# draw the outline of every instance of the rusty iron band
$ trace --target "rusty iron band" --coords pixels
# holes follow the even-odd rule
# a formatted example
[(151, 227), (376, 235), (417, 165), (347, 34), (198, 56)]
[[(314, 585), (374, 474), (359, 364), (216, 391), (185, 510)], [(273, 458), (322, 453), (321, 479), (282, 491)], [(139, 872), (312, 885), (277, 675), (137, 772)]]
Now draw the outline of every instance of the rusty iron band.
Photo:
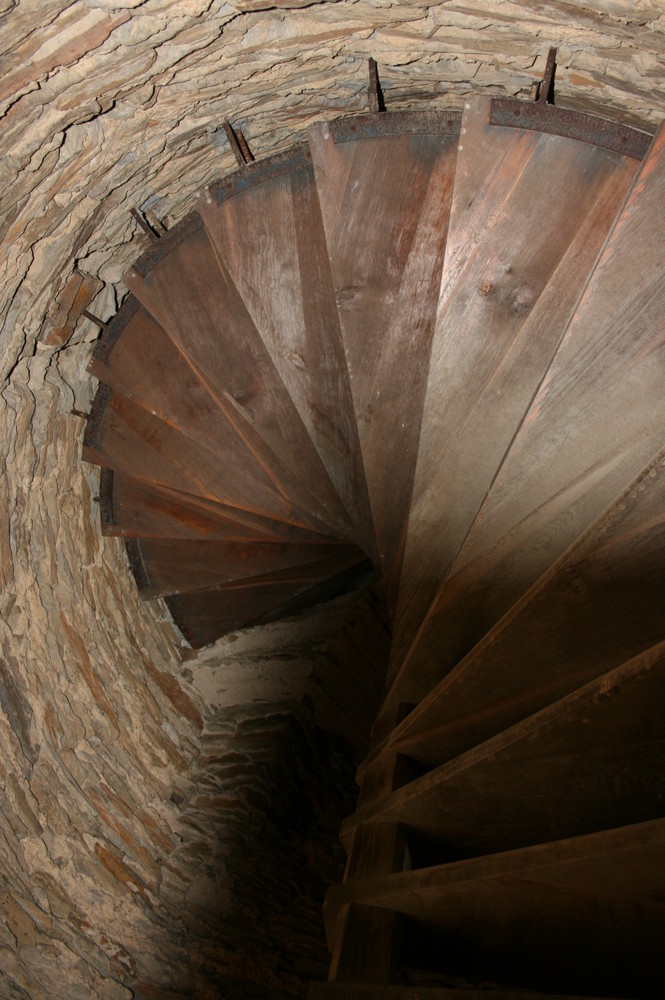
[(111, 354), (126, 327), (141, 307), (139, 301), (130, 293), (124, 299), (118, 311), (107, 324), (96, 343), (92, 356), (94, 360), (104, 363), (108, 362)]
[(90, 411), (84, 436), (83, 448), (96, 448), (98, 444), (107, 407), (113, 394), (113, 390), (106, 384), (100, 383), (93, 401), (92, 406)]
[(385, 136), (420, 135), (458, 135), (461, 127), (461, 111), (398, 111), (396, 112), (378, 112), (341, 118), (326, 123), (334, 142), (337, 143)]
[(651, 134), (592, 115), (562, 108), (540, 102), (530, 102), (516, 99), (492, 98), (489, 121), (490, 125), (538, 131), (582, 141), (607, 150), (639, 160), (643, 159), (652, 141)]
[(149, 587), (151, 582), (148, 575), (142, 556), (139, 540), (133, 537), (125, 537), (124, 540), (129, 563), (136, 581), (139, 591), (143, 591)]
[(264, 159), (246, 163), (243, 168), (227, 177), (212, 183), (209, 188), (210, 194), (218, 204), (254, 186), (282, 175), (291, 171), (311, 166), (312, 161), (308, 145), (304, 143), (300, 143), (287, 150), (276, 153)]
[(102, 533), (105, 535), (115, 534), (115, 525), (113, 503), (114, 479), (114, 470), (102, 466), (100, 474), (99, 496)]
[(185, 240), (202, 228), (203, 221), (197, 212), (192, 211), (179, 223), (162, 236), (141, 255), (133, 266), (137, 273), (143, 277), (149, 274), (159, 262), (179, 246)]

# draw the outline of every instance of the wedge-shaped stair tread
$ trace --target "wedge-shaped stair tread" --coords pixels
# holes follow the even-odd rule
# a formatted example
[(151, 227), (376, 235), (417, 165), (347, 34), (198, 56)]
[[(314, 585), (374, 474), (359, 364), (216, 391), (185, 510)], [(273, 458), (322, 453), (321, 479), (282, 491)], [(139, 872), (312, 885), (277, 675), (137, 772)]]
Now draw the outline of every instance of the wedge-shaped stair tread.
[(270, 487), (279, 498), (275, 514), (283, 513), (284, 491), (291, 479), (275, 459), (267, 466), (262, 455), (253, 453), (243, 423), (236, 414), (231, 421), (209, 388), (165, 332), (132, 296), (129, 301), (125, 303), (98, 344), (89, 369), (101, 381), (179, 431), (192, 442), (191, 448), (202, 447), (206, 452), (213, 451), (229, 470), (228, 486), (239, 480), (245, 500), (253, 483)]
[(661, 453), (600, 520), (556, 563), (466, 657), (435, 685), (436, 678), (446, 670), (436, 634), (436, 619), (420, 633), (397, 680), (392, 698), (414, 699), (416, 688), (433, 690), (393, 732), (388, 744), (431, 764), (453, 757), (662, 640), (665, 636), (663, 581), (665, 577), (665, 452)]
[(228, 586), (177, 595), (165, 599), (176, 623), (189, 642), (196, 647), (208, 644), (226, 633), (245, 626), (263, 624), (297, 613), (344, 592), (371, 568), (371, 563), (355, 549), (353, 554), (297, 567), (267, 576), (251, 578)]
[(263, 542), (255, 539), (249, 543), (229, 541), (161, 539), (141, 539), (134, 542), (134, 551), (141, 564), (141, 573), (143, 577), (142, 596), (146, 599), (189, 591), (202, 590), (251, 578), (279, 575), (283, 571), (334, 558), (363, 560), (365, 555), (354, 545), (336, 543), (317, 545)]
[(355, 814), (342, 829), (347, 842), (359, 822), (402, 822), (423, 837), (421, 849), (450, 860), (573, 836), (660, 817), (665, 799), (665, 774), (662, 767), (664, 742), (661, 710), (665, 696), (665, 642), (657, 646), (458, 757), (446, 763)]
[(148, 410), (105, 386), (101, 386), (96, 395), (84, 439), (83, 457), (87, 461), (116, 470), (129, 476), (223, 504), (314, 529), (322, 527), (315, 519), (295, 509), (281, 494), (277, 493), (260, 466), (246, 463), (242, 454), (229, 451), (222, 457), (201, 445), (193, 446), (191, 439), (169, 423), (154, 415)]
[(389, 607), (395, 604), (418, 440), (430, 345), (439, 290), (459, 132), (459, 115), (444, 112), (437, 114), (392, 115), (385, 113), (318, 126), (309, 133), (325, 228), (370, 501)]
[(328, 544), (337, 540), (329, 536), (302, 528), (294, 524), (274, 519), (146, 482), (103, 467), (100, 480), (100, 500), (102, 511), (102, 529), (104, 534), (142, 538), (197, 539), (236, 541), (287, 542), (302, 544)]
[(227, 271), (216, 257), (200, 218), (190, 216), (159, 241), (157, 248), (145, 254), (124, 277), (129, 287), (209, 385), (231, 420), (237, 415), (239, 433), (246, 435), (248, 444), (266, 467), (277, 460), (289, 470), (289, 481), (284, 483), (284, 490), (296, 504), (326, 521), (333, 532), (350, 530), (348, 516), (303, 423), (247, 310)]
[(233, 281), (328, 472), (353, 521), (355, 537), (371, 552), (372, 538), (366, 487), (321, 215), (310, 154), (307, 145), (299, 145), (290, 152), (250, 164), (233, 177), (212, 185), (198, 199), (198, 207), (217, 253)]
[(665, 819), (653, 821), (470, 860), (349, 883), (330, 890), (326, 902), (326, 922), (333, 932), (340, 907), (350, 904), (392, 909), (413, 920), (412, 932), (420, 933), (451, 975), (562, 992), (586, 987), (589, 992), (608, 991), (629, 996), (654, 996), (650, 988), (662, 983), (662, 938), (665, 931)]
[(489, 125), (490, 99), (475, 98), (463, 113), (464, 134), (458, 158), (440, 299), (433, 342), (391, 662), (395, 670), (460, 549), (519, 426), (560, 343), (568, 323), (639, 166), (638, 161), (571, 138)]
[(665, 283), (661, 259), (665, 233), (665, 131), (661, 131), (648, 155), (552, 363), (457, 558), (427, 617), (436, 624), (436, 642), (442, 653), (443, 672), (468, 651), (549, 566), (627, 486), (662, 445), (665, 422), (665, 326), (661, 320), (665, 309)]

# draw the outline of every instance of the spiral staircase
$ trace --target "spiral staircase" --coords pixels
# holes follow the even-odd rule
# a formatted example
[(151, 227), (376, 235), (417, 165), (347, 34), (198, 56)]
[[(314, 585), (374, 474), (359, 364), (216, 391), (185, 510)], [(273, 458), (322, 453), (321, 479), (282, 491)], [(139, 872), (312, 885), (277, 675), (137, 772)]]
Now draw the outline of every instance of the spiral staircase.
[(197, 210), (163, 236), (147, 228), (151, 245), (125, 276), (131, 293), (102, 332), (90, 369), (100, 382), (86, 432), (83, 458), (100, 466), (103, 531), (123, 537), (144, 598), (164, 597), (185, 638), (198, 647), (231, 630), (288, 615), (350, 588), (373, 564), (380, 572), (393, 638), (385, 697), (373, 730), (371, 751), (359, 770), (359, 807), (341, 828), (348, 859), (344, 882), (328, 893), (325, 918), (332, 959), (329, 982), (310, 985), (311, 1000), (548, 996), (661, 997), (665, 986), (665, 584), (665, 139), (552, 105), (553, 56), (535, 102), (474, 97), (460, 111), (385, 112), (374, 66), (370, 65), (370, 113), (313, 127), (308, 142), (255, 163), (242, 135), (227, 127), (240, 169), (200, 193)]

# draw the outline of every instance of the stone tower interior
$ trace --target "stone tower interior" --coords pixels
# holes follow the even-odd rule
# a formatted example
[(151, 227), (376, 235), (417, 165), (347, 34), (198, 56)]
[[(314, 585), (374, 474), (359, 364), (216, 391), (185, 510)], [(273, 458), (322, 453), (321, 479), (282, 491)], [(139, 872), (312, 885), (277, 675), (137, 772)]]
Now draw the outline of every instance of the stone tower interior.
[[(124, 277), (150, 242), (135, 213), (155, 231), (170, 230), (194, 208), (196, 194), (237, 169), (225, 121), (243, 132), (257, 160), (293, 146), (322, 123), (368, 111), (368, 58), (376, 59), (388, 111), (461, 111), (474, 97), (532, 99), (551, 46), (556, 46), (556, 104), (654, 136), (665, 118), (665, 7), (662, 0), (493, 0), (417, 0), (0, 0), (2, 237), (0, 437), (3, 455), (0, 497), (0, 996), (9, 1000), (152, 1000), (305, 997), (311, 984), (327, 981), (330, 959), (323, 914), (325, 891), (343, 879), (346, 855), (339, 837), (341, 821), (357, 807), (356, 769), (370, 747), (370, 732), (383, 697), (390, 646), (390, 625), (376, 572), (367, 572), (342, 596), (254, 628), (235, 630), (198, 650), (183, 637), (163, 599), (141, 600), (121, 537), (104, 537), (100, 528), (100, 471), (80, 457), (97, 381), (87, 369), (101, 330), (84, 310), (106, 321), (116, 313), (128, 291)], [(512, 968), (503, 980), (484, 967), (473, 977), (473, 958), (442, 980), (407, 979), (366, 992), (317, 992), (330, 998), (507, 997), (537, 992), (538, 975), (517, 982)], [(646, 937), (664, 921), (662, 830), (660, 890), (649, 900)], [(606, 996), (662, 996), (664, 982), (652, 988), (640, 977), (635, 993), (603, 991)], [(598, 995), (590, 975), (577, 993)], [(545, 986), (540, 995), (575, 991)], [(636, 818), (662, 822), (663, 811)]]

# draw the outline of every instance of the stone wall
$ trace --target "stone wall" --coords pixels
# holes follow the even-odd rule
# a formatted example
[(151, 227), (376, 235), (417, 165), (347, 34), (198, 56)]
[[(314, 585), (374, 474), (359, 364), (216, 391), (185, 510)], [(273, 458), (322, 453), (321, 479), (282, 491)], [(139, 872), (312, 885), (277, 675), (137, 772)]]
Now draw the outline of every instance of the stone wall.
[[(528, 96), (552, 43), (558, 45), (557, 101), (654, 129), (665, 113), (665, 11), (656, 0), (508, 2), (283, 2), (196, 0), (0, 0), (0, 51), (2, 286), (0, 292), (0, 637), (0, 994), (9, 998), (76, 998), (298, 996), (307, 977), (321, 975), (326, 962), (319, 911), (326, 880), (336, 881), (341, 860), (334, 841), (340, 814), (348, 807), (353, 761), (375, 701), (386, 636), (370, 592), (286, 626), (227, 640), (195, 657), (183, 646), (161, 603), (141, 604), (119, 542), (100, 538), (96, 472), (79, 462), (84, 420), (95, 388), (85, 369), (97, 329), (79, 313), (88, 304), (105, 319), (125, 294), (121, 273), (146, 245), (128, 210), (135, 206), (168, 226), (187, 213), (195, 190), (234, 167), (221, 125), (226, 118), (243, 128), (257, 156), (291, 143), (310, 123), (365, 109), (367, 56), (377, 58), (388, 107), (457, 106), (471, 91)], [(349, 677), (364, 679), (361, 699), (348, 701)]]

